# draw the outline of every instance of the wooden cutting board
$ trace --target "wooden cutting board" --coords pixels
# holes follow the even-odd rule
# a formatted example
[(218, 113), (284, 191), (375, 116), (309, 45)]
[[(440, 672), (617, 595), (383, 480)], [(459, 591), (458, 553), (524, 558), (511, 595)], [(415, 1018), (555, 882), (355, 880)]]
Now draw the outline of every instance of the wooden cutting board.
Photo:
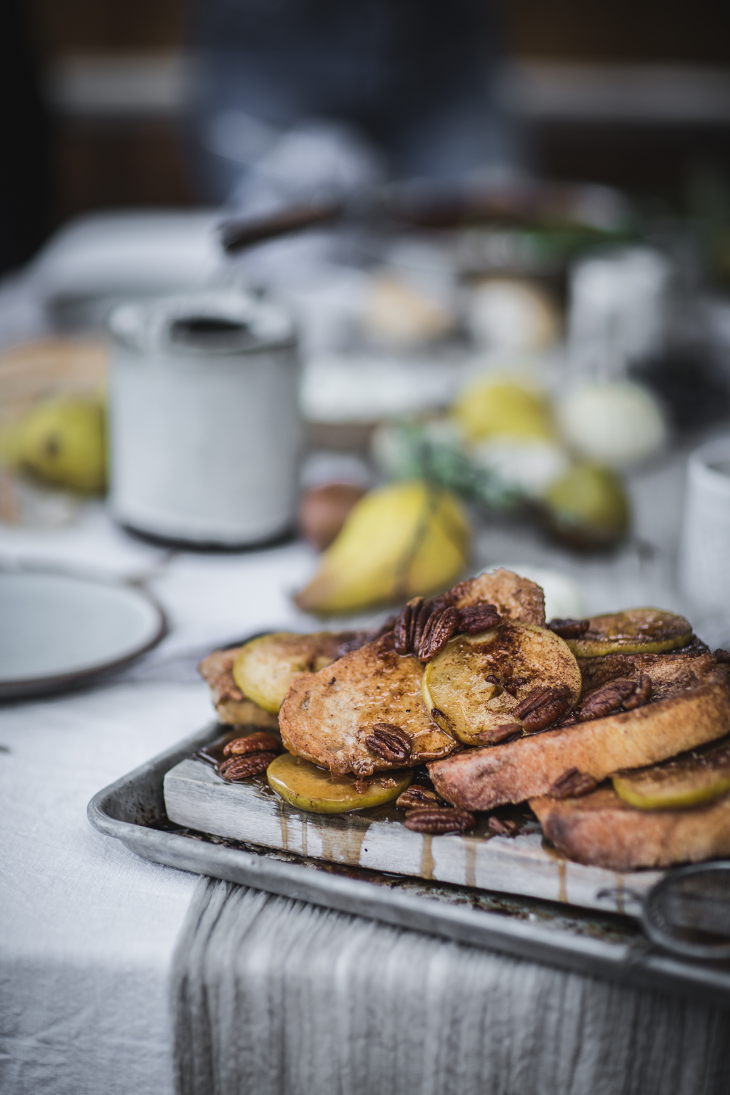
[(536, 897), (583, 907), (631, 915), (639, 913), (635, 896), (643, 895), (666, 872), (642, 871), (623, 874), (566, 860), (544, 845), (539, 824), (527, 811), (510, 815), (522, 819), (519, 834), (513, 837), (496, 836), (487, 829), (487, 818), (481, 817), (475, 830), (467, 834), (425, 835), (404, 828), (402, 811), (390, 805), (356, 813), (329, 815), (306, 813), (290, 806), (277, 797), (261, 777), (239, 783), (226, 783), (207, 762), (187, 758), (168, 772), (163, 783), (168, 818), (179, 825), (220, 836), (342, 864), (488, 890)]

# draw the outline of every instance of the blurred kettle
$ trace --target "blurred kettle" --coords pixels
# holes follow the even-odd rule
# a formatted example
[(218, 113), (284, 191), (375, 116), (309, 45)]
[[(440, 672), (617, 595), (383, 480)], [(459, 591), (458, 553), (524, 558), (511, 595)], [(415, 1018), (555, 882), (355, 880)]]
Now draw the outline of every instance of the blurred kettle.
[(117, 306), (109, 320), (112, 343), (110, 374), (110, 504), (114, 517), (129, 530), (160, 540), (193, 547), (241, 548), (280, 537), (294, 526), (303, 427), (298, 402), (298, 360), (295, 334), (289, 317), (275, 305), (238, 291), (206, 291)]

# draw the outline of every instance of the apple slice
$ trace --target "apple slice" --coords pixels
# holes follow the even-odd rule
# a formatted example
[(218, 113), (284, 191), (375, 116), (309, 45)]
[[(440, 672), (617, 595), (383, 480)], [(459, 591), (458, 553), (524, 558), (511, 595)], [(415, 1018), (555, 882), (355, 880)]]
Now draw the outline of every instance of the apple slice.
[(578, 637), (565, 639), (576, 657), (587, 658), (620, 653), (649, 653), (658, 654), (686, 646), (692, 640), (692, 627), (684, 617), (665, 611), (653, 608), (637, 608), (590, 617), (588, 629)]
[(270, 763), (265, 774), (272, 789), (291, 805), (307, 812), (330, 814), (341, 813), (383, 805), (395, 799), (409, 786), (413, 774), (411, 770), (396, 770), (359, 780), (354, 776), (348, 774), (334, 779), (329, 772), (304, 759), (285, 752)]
[(691, 807), (714, 800), (730, 790), (730, 743), (726, 742), (702, 754), (691, 753), (656, 766), (618, 773), (612, 779), (615, 791), (626, 802), (641, 809), (650, 810)]
[(432, 718), (444, 730), (468, 745), (496, 744), (511, 736), (546, 728), (572, 708), (581, 693), (581, 674), (574, 656), (563, 639), (548, 629), (526, 624), (508, 623), (473, 636), (459, 635), (452, 639), (443, 651), (426, 666), (422, 682), (423, 701)]
[(233, 676), (236, 684), (243, 694), (267, 712), (277, 714), (291, 685), (303, 673), (319, 671), (336, 660), (340, 652), (343, 634), (325, 631), (308, 634), (281, 632), (272, 633), (252, 640), (241, 647), (233, 665)]

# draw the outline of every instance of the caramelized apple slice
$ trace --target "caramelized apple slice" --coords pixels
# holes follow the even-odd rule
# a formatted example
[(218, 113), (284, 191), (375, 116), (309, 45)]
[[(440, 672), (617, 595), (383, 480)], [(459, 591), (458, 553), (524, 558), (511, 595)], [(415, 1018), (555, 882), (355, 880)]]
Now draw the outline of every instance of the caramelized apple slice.
[(550, 630), (532, 625), (509, 623), (474, 636), (460, 635), (450, 641), (444, 651), (426, 666), (422, 683), (423, 701), (432, 718), (443, 729), (468, 745), (496, 744), (518, 734), (544, 729), (559, 719), (576, 703), (581, 691), (581, 676), (576, 660), (564, 640)]
[(692, 753), (680, 758), (676, 758), (656, 766), (618, 773), (612, 780), (615, 791), (623, 800), (639, 808), (650, 810), (690, 807), (711, 801), (730, 791), (730, 742), (725, 743), (701, 754)]
[(412, 778), (412, 770), (397, 770), (359, 780), (350, 774), (333, 779), (329, 771), (318, 767), (306, 760), (284, 752), (268, 766), (266, 774), (270, 787), (286, 801), (297, 808), (309, 812), (328, 814), (341, 813), (382, 805), (395, 799), (409, 786)]
[(653, 608), (637, 608), (615, 613), (611, 613), (590, 617), (588, 629), (577, 638), (566, 638), (567, 643), (577, 657), (587, 658), (620, 653), (662, 653), (686, 646), (692, 640), (692, 627), (684, 617), (665, 611)]
[(233, 676), (236, 684), (242, 693), (267, 712), (277, 713), (291, 684), (301, 675), (308, 672), (317, 672), (337, 659), (342, 646), (343, 633), (324, 632), (308, 634), (282, 632), (272, 633), (252, 640), (240, 648), (233, 666)]

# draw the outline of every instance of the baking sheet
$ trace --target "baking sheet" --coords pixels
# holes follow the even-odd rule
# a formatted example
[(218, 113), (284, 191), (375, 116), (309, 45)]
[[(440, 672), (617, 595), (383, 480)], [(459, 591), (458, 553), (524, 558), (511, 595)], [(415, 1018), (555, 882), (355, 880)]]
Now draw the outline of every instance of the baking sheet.
[(106, 835), (119, 839), (137, 855), (163, 864), (233, 882), (512, 955), (652, 989), (694, 995), (730, 1006), (730, 963), (683, 961), (661, 952), (646, 939), (631, 918), (578, 909), (529, 897), (516, 897), (318, 861), (288, 852), (268, 850), (242, 842), (176, 829), (164, 815), (163, 780), (167, 771), (221, 734), (221, 725), (214, 723), (97, 793), (88, 805), (90, 824)]

